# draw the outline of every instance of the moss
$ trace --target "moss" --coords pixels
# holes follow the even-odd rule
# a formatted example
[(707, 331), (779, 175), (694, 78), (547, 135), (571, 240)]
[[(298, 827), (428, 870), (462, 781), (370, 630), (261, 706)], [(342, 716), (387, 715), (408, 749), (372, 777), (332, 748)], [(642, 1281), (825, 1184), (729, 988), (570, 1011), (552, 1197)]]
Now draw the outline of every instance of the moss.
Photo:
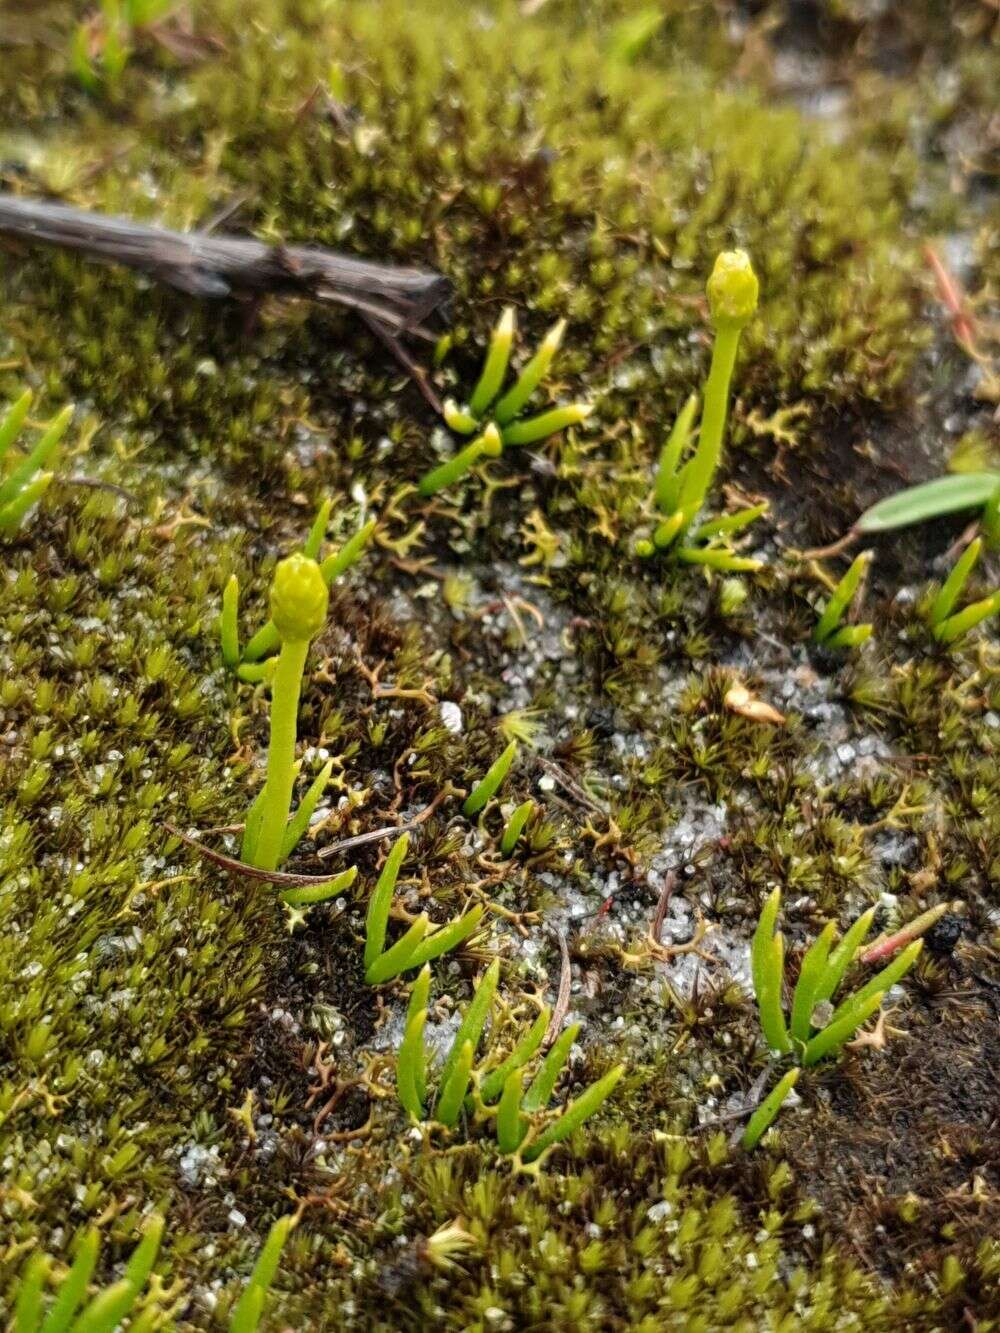
[[(941, 32), (932, 5), (911, 6), (902, 30), (846, 4), (815, 39), (818, 59), (841, 61), (847, 105), (834, 128), (775, 95), (805, 36), (719, 24), (715, 5), (674, 6), (631, 64), (609, 56), (622, 6), (552, 0), (529, 20), (512, 1), (479, 8), (268, 0), (252, 20), (231, 0), (198, 6), (193, 37), (143, 35), (112, 101), (88, 98), (68, 73), (69, 5), (22, 18), (0, 69), (3, 184), (186, 227), (233, 209), (227, 226), (443, 268), (455, 282), (450, 348), (435, 376), (441, 394), (471, 384), (500, 307), (513, 301), (529, 348), (556, 316), (570, 320), (551, 393), (597, 402), (594, 428), (504, 459), (425, 506), (411, 486), (437, 457), (435, 417), (380, 347), (346, 315), (274, 303), (257, 312), (205, 305), (73, 259), (15, 247), (2, 272), (0, 395), (31, 384), (42, 416), (70, 397), (80, 404), (80, 448), (6, 555), (0, 586), (0, 1164), (0, 1306), (31, 1251), (67, 1257), (90, 1223), (105, 1233), (98, 1277), (117, 1277), (144, 1214), (162, 1206), (169, 1218), (157, 1272), (179, 1290), (184, 1327), (223, 1327), (273, 1218), (302, 1208), (275, 1286), (274, 1327), (502, 1328), (932, 1328), (990, 1315), (998, 1265), (993, 1212), (968, 1203), (995, 1188), (981, 1149), (983, 1090), (963, 1111), (940, 1091), (950, 1050), (973, 1062), (996, 984), (997, 686), (995, 643), (978, 637), (947, 657), (930, 646), (916, 604), (954, 525), (880, 547), (868, 600), (876, 640), (851, 664), (809, 654), (821, 584), (778, 541), (823, 541), (910, 466), (915, 431), (930, 473), (944, 465), (935, 421), (954, 410), (967, 363), (926, 301), (920, 242), (928, 227), (966, 227), (979, 238), (970, 286), (990, 301), (992, 220), (961, 146), (990, 103), (976, 5)], [(370, 555), (336, 587), (302, 693), (303, 785), (332, 759), (331, 800), (296, 865), (315, 872), (314, 847), (422, 814), (398, 889), (400, 911), (445, 920), (476, 900), (494, 903), (492, 933), (437, 972), (431, 1028), (445, 1030), (486, 957), (501, 955), (504, 1024), (515, 1031), (556, 988), (561, 959), (547, 926), (565, 935), (585, 1043), (557, 1095), (565, 1101), (622, 1057), (630, 1063), (621, 1095), (532, 1182), (513, 1181), (482, 1135), (420, 1148), (387, 1093), (403, 991), (363, 985), (360, 939), (380, 846), (359, 848), (356, 890), (290, 932), (268, 886), (234, 882), (165, 837), (163, 821), (208, 829), (240, 819), (262, 777), (265, 700), (221, 670), (215, 624), (223, 585), (237, 570), (248, 618), (262, 621), (270, 577), (326, 493), (336, 497), (330, 539), (342, 542), (365, 512), (384, 519)], [(792, 967), (825, 916), (845, 922), (876, 901), (906, 917), (947, 896), (965, 902), (966, 942), (908, 982), (910, 1036), (801, 1080), (802, 1105), (751, 1158), (696, 1125), (746, 1096), (764, 1065), (751, 1008), (725, 968), (690, 954), (626, 969), (623, 958), (648, 928), (669, 867), (682, 875), (669, 931), (681, 943), (701, 910), (734, 970), (765, 893), (784, 887)], [(665, 426), (708, 364), (703, 278), (717, 250), (745, 246), (761, 274), (763, 318), (747, 329), (720, 505), (772, 500), (773, 527), (753, 539), (768, 566), (734, 590), (701, 572), (631, 563)], [(897, 1058), (912, 1067), (951, 988), (961, 991), (964, 1028), (936, 1051), (921, 1087), (941, 1140), (917, 1117), (903, 1138), (907, 1165), (881, 1179), (882, 1197), (850, 1210), (843, 1183), (867, 1180), (874, 1151), (857, 1129), (901, 1102)], [(459, 813), (466, 793), (512, 738), (520, 759), (478, 827)], [(725, 707), (734, 677), (787, 714), (785, 727), (761, 726)], [(459, 1216), (477, 1244), (444, 1270), (427, 1238)], [(498, 853), (505, 818), (529, 796), (538, 806), (513, 857)], [(870, 60), (871, 36), (904, 31), (899, 76)], [(993, 443), (989, 407), (962, 400), (963, 426)]]

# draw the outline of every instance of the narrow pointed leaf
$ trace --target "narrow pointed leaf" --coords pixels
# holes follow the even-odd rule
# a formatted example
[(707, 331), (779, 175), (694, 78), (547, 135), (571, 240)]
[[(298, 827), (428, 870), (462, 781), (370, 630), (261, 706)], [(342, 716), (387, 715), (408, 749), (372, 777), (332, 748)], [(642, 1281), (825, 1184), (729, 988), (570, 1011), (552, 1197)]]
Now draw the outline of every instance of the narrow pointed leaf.
[(319, 555), (326, 532), (333, 503), (331, 498), (327, 498), (321, 504), (302, 549), (303, 554), (314, 560), (319, 560)]
[(447, 1082), (465, 1044), (470, 1043), (475, 1052), (491, 1008), (499, 980), (500, 968), (499, 959), (494, 959), (483, 976), (464, 1015), (440, 1074), (439, 1086), (443, 1089)]
[(8, 502), (0, 507), (0, 533), (12, 536), (19, 528), (24, 518), (33, 505), (37, 503), (49, 488), (54, 478), (53, 472), (43, 472), (28, 483)]
[(907, 489), (887, 498), (868, 509), (855, 523), (855, 529), (864, 533), (881, 532), (919, 522), (942, 515), (985, 505), (1000, 485), (1000, 472), (979, 472), (948, 475)]
[(794, 1039), (803, 1042), (808, 1041), (811, 1030), (811, 1018), (815, 1005), (815, 991), (825, 972), (836, 929), (835, 923), (830, 921), (803, 957), (793, 997), (790, 1032)]
[(815, 1035), (807, 1045), (801, 1061), (805, 1067), (812, 1066), (825, 1056), (839, 1050), (880, 1006), (884, 997), (884, 992), (876, 992), (861, 1003), (855, 1003), (854, 999), (848, 1001), (846, 1011)]
[(409, 833), (404, 833), (397, 840), (387, 857), (369, 902), (366, 920), (366, 937), (364, 955), (364, 965), (367, 970), (383, 952), (391, 905), (399, 870), (407, 853), (409, 842)]
[(566, 1063), (572, 1046), (580, 1030), (580, 1024), (573, 1024), (563, 1030), (545, 1057), (526, 1093), (522, 1103), (522, 1109), (529, 1114), (544, 1110), (550, 1100), (559, 1077)]
[(123, 1278), (96, 1295), (72, 1324), (72, 1333), (113, 1333), (135, 1304), (140, 1294), (137, 1288), (127, 1279)]
[(388, 950), (379, 956), (365, 971), (365, 979), (368, 984), (375, 985), (384, 983), (411, 967), (422, 965), (411, 961), (417, 947), (423, 939), (430, 923), (426, 913), (419, 916), (400, 940)]
[(35, 1254), (28, 1262), (21, 1277), (14, 1310), (12, 1333), (37, 1333), (41, 1323), (43, 1296), (43, 1290), (46, 1283), (51, 1264), (50, 1256), (43, 1254)]
[(64, 1333), (83, 1300), (96, 1263), (100, 1244), (99, 1233), (92, 1228), (84, 1236), (72, 1265), (57, 1294), (56, 1298), (42, 1327), (41, 1333)]
[(27, 388), (10, 406), (0, 422), (0, 460), (4, 456), (9, 448), (20, 432), (33, 400), (33, 392)]
[(507, 774), (517, 753), (517, 744), (515, 740), (510, 743), (488, 770), (481, 781), (475, 786), (463, 805), (463, 814), (468, 818), (479, 813), (496, 793)]
[(264, 794), (265, 788), (262, 784), (245, 817), (243, 834), (241, 844), (240, 860), (247, 864), (253, 864), (256, 848), (264, 813)]
[(799, 1068), (792, 1068), (786, 1073), (768, 1096), (751, 1116), (741, 1140), (742, 1146), (746, 1151), (753, 1148), (773, 1122), (786, 1098), (797, 1083), (800, 1073)]
[(5, 505), (14, 498), (39, 470), (43, 469), (68, 428), (74, 412), (74, 405), (66, 405), (48, 425), (36, 445), (29, 453), (11, 472), (0, 485), (0, 505)]
[(592, 411), (591, 406), (584, 404), (572, 404), (561, 407), (557, 407), (533, 417), (505, 425), (500, 433), (504, 446), (516, 446), (525, 445), (545, 439), (562, 430), (585, 421)]
[(510, 857), (515, 849), (524, 828), (533, 813), (535, 806), (534, 801), (529, 798), (513, 811), (504, 830), (500, 844), (501, 856)]
[(461, 917), (436, 930), (430, 931), (415, 950), (406, 968), (419, 967), (455, 949), (476, 932), (485, 909), (481, 904), (478, 904)]
[(509, 1075), (514, 1071), (526, 1065), (541, 1045), (548, 1028), (552, 1013), (548, 1006), (544, 1006), (529, 1030), (504, 1061), (482, 1079), (479, 1091), (483, 1102), (489, 1106), (501, 1092)]
[(465, 1041), (461, 1047), (446, 1079), (442, 1082), (440, 1094), (435, 1110), (435, 1119), (444, 1126), (451, 1128), (456, 1124), (468, 1090), (473, 1063), (473, 1042)]
[(977, 537), (968, 546), (956, 562), (934, 600), (929, 612), (929, 620), (932, 627), (936, 627), (948, 617), (963, 589), (969, 575), (979, 560), (982, 549), (982, 539)]
[(958, 613), (949, 617), (935, 629), (935, 637), (943, 644), (952, 644), (978, 625), (992, 616), (1000, 613), (1000, 589), (990, 596), (971, 604)]
[(239, 664), (240, 656), (238, 625), (239, 581), (234, 573), (227, 581), (223, 594), (220, 624), (221, 651), (224, 665), (230, 670), (235, 670)]
[(691, 393), (675, 420), (670, 433), (661, 451), (654, 487), (654, 499), (656, 506), (661, 512), (669, 514), (676, 509), (680, 495), (680, 464), (690, 439), (691, 428), (698, 405), (698, 394)]
[(521, 1070), (514, 1070), (508, 1076), (503, 1085), (503, 1090), (497, 1111), (496, 1130), (497, 1143), (501, 1153), (507, 1155), (514, 1153), (520, 1145), (526, 1131), (526, 1124), (520, 1112), (520, 1104), (523, 1086), (523, 1078)]
[(566, 320), (561, 318), (546, 335), (535, 354), (526, 365), (513, 386), (497, 403), (494, 413), (495, 420), (502, 426), (513, 420), (521, 410), (544, 378), (561, 343), (566, 327)]
[(887, 992), (913, 966), (923, 947), (923, 939), (918, 939), (907, 947), (869, 981), (840, 1005), (835, 1011), (831, 1019), (831, 1025), (837, 1021), (856, 1006), (864, 1004), (873, 994)]
[(423, 1038), (427, 1015), (426, 1007), (408, 1015), (403, 1039), (397, 1056), (396, 1077), (397, 1095), (401, 1105), (416, 1122), (423, 1120), (425, 1113), (424, 1101), (426, 1094), (425, 1053)]
[(871, 560), (871, 552), (863, 552), (853, 562), (832, 593), (814, 631), (814, 638), (817, 643), (825, 643), (839, 626), (844, 613), (852, 600)]
[(230, 1318), (229, 1333), (254, 1333), (260, 1321), (264, 1300), (274, 1280), (284, 1246), (294, 1224), (294, 1215), (289, 1215), (279, 1219), (272, 1226), (242, 1295)]
[(490, 344), (479, 380), (469, 400), (470, 412), (477, 418), (481, 416), (494, 400), (499, 392), (507, 370), (515, 327), (515, 314), (513, 306), (508, 306), (504, 310), (492, 334)]
[(351, 887), (357, 877), (357, 867), (353, 865), (337, 876), (323, 883), (290, 888), (279, 894), (280, 901), (293, 908), (313, 906), (336, 897)]
[(765, 502), (749, 508), (708, 521), (700, 526), (694, 533), (694, 540), (699, 541), (722, 535), (731, 535), (748, 526), (768, 512), (769, 505)]
[(854, 922), (831, 952), (824, 972), (816, 986), (814, 994), (814, 1006), (832, 999), (844, 975), (861, 945), (868, 934), (875, 915), (875, 908), (871, 908), (863, 914)]
[(310, 822), (329, 781), (333, 767), (333, 761), (329, 760), (311, 784), (287, 827), (281, 850), (279, 864), (288, 857), (308, 830)]
[(548, 1127), (525, 1152), (525, 1160), (529, 1162), (536, 1160), (549, 1148), (560, 1142), (564, 1141), (591, 1117), (611, 1094), (625, 1072), (625, 1065), (619, 1064), (592, 1085), (578, 1098), (571, 1102), (564, 1113)]
[(775, 888), (764, 902), (751, 944), (751, 972), (755, 995), (758, 1001), (765, 986), (766, 969), (770, 958), (771, 941), (775, 933), (777, 918), (781, 903), (781, 888)]

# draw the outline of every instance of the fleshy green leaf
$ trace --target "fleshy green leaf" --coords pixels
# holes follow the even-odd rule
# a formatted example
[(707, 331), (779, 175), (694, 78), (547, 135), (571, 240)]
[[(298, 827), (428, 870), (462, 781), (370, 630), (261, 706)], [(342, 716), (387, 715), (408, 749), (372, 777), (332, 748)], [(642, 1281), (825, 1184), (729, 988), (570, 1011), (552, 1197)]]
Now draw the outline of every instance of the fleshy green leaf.
[(755, 1146), (774, 1120), (785, 1100), (798, 1080), (800, 1073), (799, 1068), (792, 1068), (786, 1073), (768, 1096), (757, 1109), (749, 1120), (741, 1140), (744, 1150), (750, 1150)]
[(548, 1052), (527, 1091), (523, 1100), (522, 1109), (529, 1114), (544, 1110), (547, 1106), (560, 1075), (566, 1063), (572, 1046), (580, 1030), (580, 1024), (573, 1024), (563, 1030)]
[(625, 1065), (619, 1064), (588, 1088), (581, 1096), (570, 1103), (565, 1112), (544, 1131), (535, 1142), (531, 1144), (524, 1154), (525, 1161), (530, 1162), (537, 1160), (546, 1150), (566, 1139), (598, 1110), (603, 1103), (610, 1095), (625, 1072)]
[(407, 854), (410, 836), (404, 832), (397, 840), (388, 855), (370, 899), (366, 919), (366, 936), (363, 962), (366, 969), (370, 968), (383, 951), (393, 895), (400, 867)]
[(854, 525), (856, 530), (865, 533), (886, 531), (954, 512), (985, 505), (1000, 485), (1000, 472), (979, 472), (947, 475), (907, 489), (884, 499), (863, 513)]
[(514, 1153), (520, 1145), (524, 1137), (527, 1126), (520, 1112), (520, 1106), (523, 1084), (523, 1078), (521, 1070), (513, 1070), (506, 1078), (497, 1112), (496, 1129), (496, 1137), (500, 1152), (506, 1155)]

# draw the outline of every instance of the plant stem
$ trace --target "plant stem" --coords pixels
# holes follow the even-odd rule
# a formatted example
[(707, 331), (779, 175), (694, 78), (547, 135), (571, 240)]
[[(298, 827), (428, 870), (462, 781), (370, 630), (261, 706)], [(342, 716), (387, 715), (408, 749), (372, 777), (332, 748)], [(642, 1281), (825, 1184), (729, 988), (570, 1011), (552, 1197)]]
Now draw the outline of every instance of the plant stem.
[(273, 870), (277, 868), (288, 819), (293, 787), (297, 718), (302, 678), (309, 646), (309, 639), (285, 640), (282, 644), (272, 685), (271, 724), (266, 783), (262, 800), (262, 821), (255, 854), (254, 862), (258, 869)]
[(741, 328), (725, 325), (717, 328), (709, 376), (705, 389), (698, 445), (694, 456), (683, 472), (679, 507), (684, 511), (688, 523), (692, 520), (703, 503), (721, 456), (728, 406), (729, 389), (739, 343)]

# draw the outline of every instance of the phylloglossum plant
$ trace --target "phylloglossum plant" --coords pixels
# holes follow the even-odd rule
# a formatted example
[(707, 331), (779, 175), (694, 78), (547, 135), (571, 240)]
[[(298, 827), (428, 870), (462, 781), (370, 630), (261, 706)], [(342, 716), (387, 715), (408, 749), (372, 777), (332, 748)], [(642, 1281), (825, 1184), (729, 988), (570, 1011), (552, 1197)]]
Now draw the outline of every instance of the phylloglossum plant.
[(872, 552), (863, 552), (855, 560), (834, 589), (818, 621), (812, 637), (816, 644), (831, 649), (858, 647), (872, 635), (873, 627), (870, 623), (858, 624), (843, 624), (843, 617), (854, 600), (868, 569), (872, 556)]
[[(869, 909), (836, 941), (836, 924), (830, 921), (803, 956), (787, 1020), (783, 1000), (785, 949), (784, 935), (775, 928), (781, 903), (780, 889), (775, 888), (763, 906), (751, 945), (751, 972), (762, 1032), (771, 1051), (780, 1056), (791, 1055), (798, 1065), (809, 1067), (826, 1057), (837, 1054), (858, 1029), (879, 1009), (886, 992), (913, 966), (922, 949), (922, 939), (912, 939), (884, 968), (826, 1015), (823, 1010), (830, 1004), (872, 925), (876, 909)], [(759, 1109), (744, 1135), (745, 1146), (753, 1146), (774, 1118), (796, 1080), (786, 1076)], [(767, 1107), (769, 1118), (761, 1115)]]
[[(54, 1260), (47, 1254), (35, 1254), (25, 1266), (18, 1287), (10, 1333), (114, 1333), (127, 1317), (129, 1333), (146, 1333), (174, 1327), (177, 1288), (165, 1292), (161, 1280), (152, 1273), (164, 1231), (164, 1218), (154, 1213), (145, 1220), (142, 1237), (125, 1266), (123, 1277), (100, 1290), (84, 1305), (100, 1250), (100, 1234), (95, 1227), (85, 1232), (73, 1262), (55, 1288), (54, 1298), (47, 1300), (46, 1289), (52, 1280)], [(228, 1320), (229, 1333), (256, 1333), (286, 1240), (296, 1222), (293, 1214), (278, 1220), (271, 1228), (248, 1281)]]
[[(288, 821), (297, 768), (295, 754), (301, 684), (310, 643), (325, 623), (329, 594), (318, 562), (299, 552), (280, 562), (275, 570), (270, 599), (272, 620), (279, 636), (280, 651), (270, 677), (271, 706), (270, 733), (265, 783), (246, 816), (240, 859), (262, 870), (273, 871), (285, 860), (301, 837), (330, 776), (331, 766), (327, 765), (312, 786), (294, 820)], [(311, 902), (322, 900), (314, 895)]]
[[(73, 1262), (56, 1286), (54, 1298), (47, 1303), (46, 1290), (52, 1276), (53, 1260), (48, 1254), (37, 1254), (29, 1260), (20, 1281), (10, 1328), (12, 1333), (112, 1333), (134, 1310), (149, 1282), (164, 1230), (164, 1218), (155, 1213), (146, 1220), (142, 1237), (128, 1261), (122, 1278), (100, 1290), (84, 1305), (100, 1250), (100, 1233), (94, 1227), (84, 1234)], [(154, 1300), (130, 1320), (129, 1328), (137, 1333), (161, 1327), (167, 1318)]]
[(956, 562), (928, 609), (927, 617), (934, 639), (949, 647), (978, 625), (994, 615), (1000, 613), (1000, 589), (956, 612), (954, 608), (964, 589), (969, 576), (980, 559), (983, 545), (982, 538), (977, 537), (969, 545)]
[(476, 1121), (493, 1120), (497, 1145), (501, 1154), (511, 1158), (515, 1169), (536, 1174), (552, 1151), (597, 1111), (625, 1073), (620, 1063), (586, 1089), (553, 1119), (546, 1111), (580, 1028), (576, 1023), (565, 1029), (540, 1061), (528, 1088), (524, 1087), (525, 1069), (541, 1051), (551, 1020), (551, 1012), (546, 1005), (508, 1055), (502, 1058), (491, 1053), (477, 1066), (474, 1057), (493, 1004), (499, 978), (499, 960), (494, 960), (477, 986), (446, 1057), (436, 1076), (437, 1092), (430, 1094), (424, 1034), (429, 1002), (430, 972), (426, 967), (413, 984), (403, 1037), (397, 1060), (397, 1096), (416, 1124), (429, 1120), (453, 1130), (464, 1108)]
[[(54, 480), (54, 472), (45, 470), (70, 424), (74, 410), (73, 405), (67, 405), (47, 424), (35, 446), (0, 477), (0, 538), (13, 536), (20, 528), (28, 512), (40, 499)], [(27, 389), (11, 405), (0, 422), (0, 468), (6, 464), (8, 452), (18, 437), (24, 425), (33, 400), (32, 390)]]
[(366, 920), (366, 932), (364, 956), (365, 980), (372, 985), (382, 984), (406, 972), (419, 968), (464, 943), (478, 928), (485, 909), (479, 903), (461, 916), (442, 926), (436, 926), (424, 912), (413, 921), (404, 935), (392, 947), (385, 948), (386, 934), (397, 877), (409, 846), (409, 835), (405, 832), (398, 839), (387, 857), (370, 900)]
[[(265, 679), (269, 670), (269, 659), (279, 650), (281, 639), (273, 617), (258, 630), (241, 650), (239, 632), (239, 580), (233, 573), (225, 586), (219, 623), (219, 630), (223, 664), (241, 679), (251, 684)], [(328, 498), (321, 503), (301, 552), (303, 556), (318, 562), (321, 575), (327, 589), (353, 565), (358, 561), (376, 528), (377, 520), (368, 520), (339, 550), (319, 559), (332, 508), (332, 500)]]
[(429, 497), (457, 480), (483, 459), (500, 455), (505, 447), (535, 443), (585, 420), (592, 410), (587, 404), (576, 403), (556, 407), (527, 418), (521, 418), (520, 413), (546, 376), (564, 335), (566, 320), (560, 320), (549, 332), (508, 391), (500, 396), (509, 363), (516, 324), (514, 308), (506, 306), (494, 330), (479, 379), (466, 405), (460, 406), (450, 399), (445, 402), (443, 412), (446, 424), (459, 435), (475, 437), (463, 449), (424, 476), (419, 483), (419, 494)]
[(747, 254), (738, 250), (719, 254), (706, 288), (715, 334), (711, 364), (706, 383), (697, 444), (691, 451), (692, 430), (698, 407), (698, 395), (690, 395), (676, 419), (661, 453), (653, 491), (654, 505), (662, 517), (651, 536), (636, 543), (636, 552), (644, 557), (671, 548), (679, 559), (729, 572), (752, 571), (761, 568), (761, 562), (737, 555), (726, 542), (766, 512), (767, 506), (762, 504), (693, 526), (710, 489), (722, 455), (731, 384), (741, 333), (757, 309), (759, 284)]

